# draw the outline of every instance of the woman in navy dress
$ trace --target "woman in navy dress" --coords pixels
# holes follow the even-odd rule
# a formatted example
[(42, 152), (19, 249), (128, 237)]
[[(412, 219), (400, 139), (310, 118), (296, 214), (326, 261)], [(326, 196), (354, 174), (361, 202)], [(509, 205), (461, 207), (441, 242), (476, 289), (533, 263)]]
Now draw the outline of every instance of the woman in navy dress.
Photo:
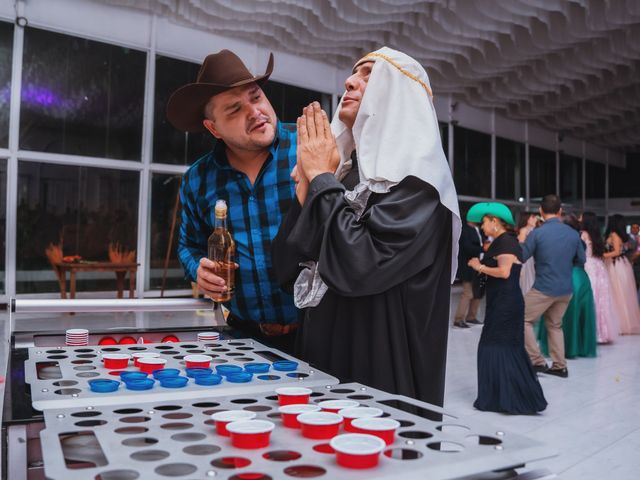
[(484, 324), (478, 348), (477, 362), (478, 382), (478, 396), (473, 405), (479, 410), (515, 414), (534, 414), (545, 409), (547, 405), (541, 386), (524, 347), (524, 301), (519, 282), (522, 265), (522, 250), (510, 227), (515, 222), (507, 206), (495, 202), (475, 204), (468, 213), (468, 220), (482, 223), (482, 228), (485, 234), (494, 238), (482, 261), (476, 258), (470, 260), (468, 265), (482, 275), (486, 275), (486, 311)]

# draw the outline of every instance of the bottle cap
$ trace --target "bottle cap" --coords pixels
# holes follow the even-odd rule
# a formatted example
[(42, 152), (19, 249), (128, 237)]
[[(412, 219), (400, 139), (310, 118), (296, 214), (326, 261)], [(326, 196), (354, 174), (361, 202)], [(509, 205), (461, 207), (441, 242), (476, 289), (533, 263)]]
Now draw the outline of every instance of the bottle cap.
[(216, 217), (226, 217), (227, 213), (227, 205), (225, 201), (226, 200), (217, 200), (215, 206), (215, 213)]

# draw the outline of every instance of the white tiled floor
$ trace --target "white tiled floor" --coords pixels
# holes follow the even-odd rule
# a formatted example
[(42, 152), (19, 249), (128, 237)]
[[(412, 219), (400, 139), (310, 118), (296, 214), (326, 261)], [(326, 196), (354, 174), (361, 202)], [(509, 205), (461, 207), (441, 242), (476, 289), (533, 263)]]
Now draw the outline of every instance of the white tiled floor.
[[(604, 479), (609, 480), (640, 480), (640, 336), (622, 336), (612, 345), (599, 346), (597, 358), (568, 360), (569, 378), (564, 379), (546, 375), (539, 376), (549, 407), (537, 416), (512, 416), (475, 410), (472, 405), (477, 391), (476, 368), (476, 352), (482, 326), (475, 326), (469, 329), (451, 329), (449, 337), (445, 401), (445, 408), (459, 415), (477, 416), (488, 422), (494, 422), (504, 428), (551, 445), (560, 453), (557, 457), (528, 465), (527, 468), (547, 468), (564, 480)], [(457, 295), (452, 297), (452, 311), (456, 307)]]

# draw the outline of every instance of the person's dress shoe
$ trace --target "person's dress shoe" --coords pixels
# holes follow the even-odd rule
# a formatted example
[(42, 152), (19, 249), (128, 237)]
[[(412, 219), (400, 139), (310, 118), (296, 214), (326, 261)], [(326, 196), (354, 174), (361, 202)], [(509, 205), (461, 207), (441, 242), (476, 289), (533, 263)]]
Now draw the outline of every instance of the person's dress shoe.
[(466, 320), (467, 325), (468, 324), (477, 325), (481, 325), (484, 323), (476, 319), (472, 319), (470, 320)]
[(533, 365), (534, 371), (538, 373), (547, 373), (549, 369), (549, 367), (545, 364), (542, 364), (538, 365)]
[(454, 327), (463, 328), (470, 328), (470, 324), (469, 326), (465, 321), (456, 321), (458, 322), (454, 322)]
[(555, 368), (550, 368), (544, 372), (548, 375), (552, 375), (557, 376), (563, 378), (567, 378), (568, 376), (568, 369), (566, 368), (559, 368), (561, 369)]

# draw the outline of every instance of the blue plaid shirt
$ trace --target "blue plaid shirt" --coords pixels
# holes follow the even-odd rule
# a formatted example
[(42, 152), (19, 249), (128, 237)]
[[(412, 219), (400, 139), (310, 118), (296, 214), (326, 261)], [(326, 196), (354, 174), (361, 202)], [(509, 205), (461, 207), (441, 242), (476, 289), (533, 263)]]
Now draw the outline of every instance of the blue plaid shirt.
[(294, 305), (292, 296), (281, 290), (275, 279), (270, 252), (272, 241), (276, 235), (283, 217), (295, 197), (295, 186), (289, 175), (296, 162), (296, 127), (292, 124), (284, 124), (279, 122), (275, 139), (267, 159), (252, 186), (248, 177), (230, 166), (227, 159), (224, 142), (217, 142), (215, 149), (198, 160), (188, 169), (183, 178), (180, 195), (182, 205), (181, 224), (178, 245), (178, 255), (188, 278), (195, 282), (200, 259), (207, 256), (207, 242), (215, 221), (214, 206), (218, 199), (226, 200), (228, 207), (227, 225), (236, 243), (236, 258), (239, 268), (236, 272), (235, 294), (229, 303), (224, 303), (236, 317), (246, 321), (287, 324), (297, 320), (297, 310)]

